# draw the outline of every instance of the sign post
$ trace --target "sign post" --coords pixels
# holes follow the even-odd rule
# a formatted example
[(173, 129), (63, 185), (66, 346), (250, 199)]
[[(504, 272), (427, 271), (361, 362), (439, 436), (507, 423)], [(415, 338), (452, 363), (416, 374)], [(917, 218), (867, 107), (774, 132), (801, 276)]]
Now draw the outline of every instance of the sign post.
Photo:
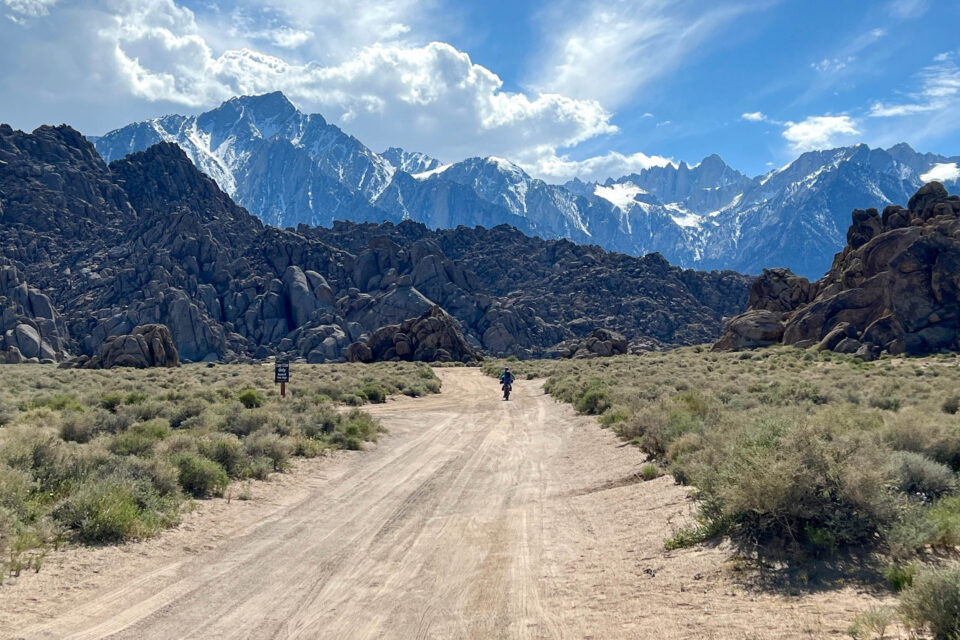
[(281, 397), (285, 397), (285, 384), (289, 381), (290, 377), (289, 363), (278, 361), (275, 364), (275, 383), (280, 383), (281, 387)]

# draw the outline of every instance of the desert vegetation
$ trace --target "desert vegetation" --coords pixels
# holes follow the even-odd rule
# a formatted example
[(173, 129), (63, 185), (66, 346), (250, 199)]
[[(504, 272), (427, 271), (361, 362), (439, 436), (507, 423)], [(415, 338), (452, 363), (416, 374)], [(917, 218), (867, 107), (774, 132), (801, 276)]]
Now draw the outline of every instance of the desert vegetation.
[[(665, 544), (674, 549), (722, 539), (730, 540), (742, 557), (788, 577), (808, 579), (820, 568), (864, 569), (903, 595), (899, 618), (912, 628), (942, 639), (960, 635), (959, 574), (953, 561), (960, 541), (960, 358), (951, 354), (916, 359), (884, 358), (868, 364), (848, 355), (780, 347), (735, 353), (714, 353), (701, 346), (660, 353), (593, 360), (533, 361), (510, 363), (519, 378), (547, 377), (546, 390), (639, 447), (679, 483), (691, 486), (697, 509), (694, 525), (671, 532)], [(850, 632), (867, 638), (889, 624), (893, 614), (879, 610), (865, 613)], [(486, 362), (487, 373), (498, 371), (503, 362)]]
[(247, 491), (236, 481), (264, 480), (272, 473), (285, 471), (293, 457), (315, 457), (333, 449), (360, 449), (365, 441), (376, 441), (381, 425), (359, 406), (384, 402), (389, 395), (419, 396), (440, 391), (440, 382), (429, 367), (402, 362), (378, 365), (294, 365), (286, 399), (280, 397), (271, 365), (190, 365), (178, 369), (122, 370), (66, 370), (43, 366), (0, 366), (0, 585), (5, 576), (40, 570), (47, 554), (68, 542), (95, 544), (120, 542), (149, 536), (177, 523), (181, 511), (190, 499), (225, 495), (243, 499)]

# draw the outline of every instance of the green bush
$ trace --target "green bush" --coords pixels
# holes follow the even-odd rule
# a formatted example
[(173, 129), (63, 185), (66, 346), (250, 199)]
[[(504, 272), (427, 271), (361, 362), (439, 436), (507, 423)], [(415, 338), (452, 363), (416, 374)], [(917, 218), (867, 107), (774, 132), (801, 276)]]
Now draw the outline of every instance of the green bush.
[(226, 472), (220, 465), (213, 461), (195, 454), (185, 452), (177, 455), (174, 459), (174, 463), (179, 469), (179, 481), (184, 490), (195, 497), (221, 496), (229, 482), (229, 478)]
[(601, 388), (587, 388), (580, 397), (576, 404), (577, 410), (581, 413), (589, 415), (599, 415), (611, 407), (610, 393), (606, 390)]
[(124, 397), (121, 393), (112, 392), (102, 395), (99, 401), (99, 406), (112, 413), (116, 411), (118, 407), (124, 404)]
[(916, 497), (924, 501), (931, 501), (954, 491), (957, 486), (957, 480), (955, 475), (949, 467), (934, 461), (922, 454), (908, 451), (899, 451), (891, 454), (888, 463), (898, 490), (903, 493)]
[(287, 439), (275, 433), (259, 432), (248, 437), (245, 441), (245, 448), (248, 455), (255, 458), (266, 458), (270, 460), (274, 471), (284, 471), (294, 450), (294, 445)]
[(235, 404), (224, 417), (221, 427), (221, 430), (235, 435), (242, 438), (261, 429), (268, 421), (268, 415), (262, 411), (254, 410), (244, 410)]
[(248, 388), (241, 391), (238, 396), (238, 399), (245, 408), (250, 409), (259, 408), (263, 406), (264, 400), (261, 394), (256, 389)]
[(361, 389), (362, 393), (370, 403), (380, 404), (386, 402), (386, 391), (383, 386), (378, 383), (372, 382), (367, 382)]
[(899, 592), (912, 585), (916, 572), (916, 567), (912, 564), (901, 565), (895, 564), (887, 568), (883, 574), (888, 583), (894, 591)]
[(960, 568), (929, 569), (918, 572), (911, 585), (901, 593), (900, 611), (905, 621), (916, 631), (930, 633), (935, 640), (954, 640), (960, 636)]
[(65, 526), (75, 531), (76, 535), (81, 541), (91, 543), (109, 543), (135, 539), (152, 533), (151, 529), (141, 518), (142, 514), (137, 501), (137, 488), (134, 483), (110, 479), (91, 481), (84, 484), (61, 504), (54, 512), (54, 517)]
[(200, 416), (204, 413), (206, 406), (204, 402), (200, 400), (192, 400), (177, 405), (171, 414), (169, 420), (170, 426), (175, 429), (181, 428), (189, 421)]
[(238, 478), (242, 476), (247, 466), (247, 457), (243, 445), (236, 435), (225, 433), (212, 433), (204, 436), (199, 440), (198, 445), (199, 450), (202, 455), (220, 465), (230, 477)]
[(643, 480), (648, 481), (656, 479), (660, 476), (660, 469), (656, 464), (647, 463), (642, 466), (640, 470), (640, 474)]
[(947, 414), (954, 415), (960, 410), (960, 395), (953, 395), (945, 399), (941, 407), (942, 411)]
[(130, 455), (142, 456), (150, 453), (156, 443), (170, 435), (171, 430), (166, 420), (158, 419), (136, 424), (126, 431), (117, 435), (111, 442), (109, 447), (111, 451), (117, 455), (125, 456)]
[(65, 415), (60, 427), (60, 436), (63, 440), (81, 443), (87, 443), (95, 434), (94, 416), (89, 413), (72, 413)]

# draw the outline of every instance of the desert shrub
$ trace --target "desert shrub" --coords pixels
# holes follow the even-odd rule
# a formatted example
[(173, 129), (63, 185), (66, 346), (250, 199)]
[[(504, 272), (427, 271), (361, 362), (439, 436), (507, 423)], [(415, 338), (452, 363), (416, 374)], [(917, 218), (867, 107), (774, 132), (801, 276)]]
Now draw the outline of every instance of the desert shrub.
[(73, 412), (63, 417), (60, 427), (60, 436), (63, 440), (80, 443), (87, 443), (95, 434), (94, 414), (88, 413), (77, 413)]
[(177, 455), (173, 461), (179, 471), (179, 481), (183, 489), (195, 497), (207, 497), (212, 495), (221, 496), (229, 481), (229, 476), (219, 464), (211, 460), (192, 453), (185, 452)]
[(656, 479), (660, 476), (660, 469), (656, 464), (647, 463), (642, 466), (640, 470), (640, 475), (643, 480), (648, 481)]
[(333, 433), (341, 418), (339, 414), (329, 405), (321, 405), (316, 411), (312, 412), (309, 416), (305, 417), (301, 425), (302, 432), (309, 438), (318, 438), (325, 434)]
[(286, 467), (290, 457), (293, 453), (294, 447), (292, 443), (278, 434), (261, 431), (249, 436), (244, 443), (247, 454), (255, 458), (266, 458), (270, 460), (274, 471), (283, 471)]
[(137, 488), (134, 483), (113, 479), (106, 480), (92, 480), (84, 484), (55, 509), (54, 516), (58, 522), (73, 530), (80, 541), (91, 543), (108, 543), (134, 539), (148, 535), (153, 532), (148, 518), (144, 518), (137, 497)]
[(953, 640), (960, 636), (960, 568), (927, 569), (918, 572), (911, 585), (901, 593), (900, 611), (905, 621), (918, 632), (929, 632), (935, 640)]
[(897, 614), (893, 607), (874, 606), (856, 615), (846, 632), (855, 640), (871, 640), (876, 637), (881, 640), (885, 638), (887, 629), (896, 622)]
[(606, 389), (593, 387), (586, 389), (577, 401), (576, 406), (577, 410), (581, 413), (589, 415), (598, 415), (610, 408), (611, 404), (610, 394)]
[(132, 391), (126, 395), (124, 399), (124, 403), (128, 405), (137, 405), (145, 403), (149, 398), (148, 394), (142, 391), (138, 390), (136, 391)]
[(386, 391), (381, 384), (374, 382), (368, 382), (363, 385), (361, 390), (363, 394), (370, 403), (384, 403), (386, 399)]
[(628, 408), (621, 406), (616, 406), (608, 409), (599, 417), (599, 421), (603, 426), (608, 427), (625, 422), (630, 416), (630, 412)]
[(372, 415), (360, 410), (354, 409), (342, 417), (342, 421), (340, 427), (346, 435), (358, 438), (367, 441), (377, 441), (377, 435), (381, 428), (379, 423)]
[(98, 411), (92, 413), (92, 428), (95, 433), (104, 433), (115, 434), (126, 430), (133, 424), (134, 419), (131, 415), (124, 413), (112, 413), (109, 411)]
[(204, 413), (206, 406), (204, 402), (200, 400), (190, 400), (179, 404), (174, 408), (170, 415), (169, 420), (170, 426), (175, 429), (189, 426), (188, 422), (200, 416)]
[(14, 513), (23, 513), (29, 496), (34, 487), (33, 477), (29, 472), (12, 468), (0, 462), (0, 506)]
[(893, 564), (884, 571), (884, 577), (890, 586), (894, 591), (899, 592), (912, 585), (916, 572), (916, 566), (912, 564)]
[(926, 543), (935, 548), (949, 550), (960, 545), (960, 496), (954, 495), (942, 499), (922, 511), (919, 526), (930, 532)]
[(113, 392), (102, 395), (99, 401), (99, 406), (112, 413), (116, 411), (116, 409), (124, 403), (124, 396), (121, 394), (116, 392)]
[(897, 490), (925, 501), (931, 501), (954, 491), (957, 486), (957, 480), (955, 475), (949, 467), (934, 461), (922, 454), (908, 451), (899, 451), (891, 454), (888, 462)]
[(136, 424), (126, 431), (115, 436), (109, 446), (110, 450), (117, 455), (123, 456), (132, 455), (142, 456), (150, 453), (156, 443), (170, 435), (170, 428), (166, 420), (158, 419)]
[(362, 449), (362, 442), (358, 437), (349, 435), (341, 431), (337, 431), (332, 434), (329, 440), (331, 444), (337, 447), (348, 450), (355, 451)]
[(244, 437), (260, 429), (267, 424), (269, 417), (265, 412), (258, 410), (244, 410), (235, 405), (225, 415), (221, 426), (221, 430), (235, 435), (240, 437)]
[(362, 405), (366, 403), (365, 397), (352, 393), (345, 393), (340, 396), (340, 402), (349, 406), (357, 407)]
[(960, 409), (960, 395), (955, 394), (945, 399), (941, 406), (941, 410), (946, 414), (955, 415)]
[(239, 401), (245, 408), (250, 409), (259, 408), (263, 406), (264, 400), (261, 394), (256, 389), (248, 388), (241, 391), (237, 397)]
[(869, 401), (869, 406), (883, 410), (897, 412), (901, 407), (902, 402), (900, 398), (889, 396), (877, 396), (871, 398)]
[(67, 394), (61, 393), (48, 396), (36, 398), (28, 403), (28, 408), (34, 408), (45, 407), (55, 411), (84, 411), (84, 406), (71, 394)]
[(230, 477), (241, 477), (247, 466), (247, 457), (243, 445), (236, 435), (225, 433), (212, 433), (204, 436), (198, 441), (198, 447), (201, 454), (220, 465)]
[(960, 429), (946, 416), (918, 410), (906, 410), (886, 422), (883, 432), (883, 439), (894, 449), (921, 453), (934, 460), (947, 465), (954, 469), (960, 469)]

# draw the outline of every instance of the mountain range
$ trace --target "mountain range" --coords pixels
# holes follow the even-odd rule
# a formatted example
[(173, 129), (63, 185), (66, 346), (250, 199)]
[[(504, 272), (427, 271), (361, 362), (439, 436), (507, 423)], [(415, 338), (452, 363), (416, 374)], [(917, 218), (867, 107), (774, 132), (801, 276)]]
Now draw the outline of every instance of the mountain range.
[[(232, 200), (208, 174), (203, 174), (178, 145), (164, 141), (106, 164), (88, 140), (67, 125), (22, 132), (0, 123), (0, 362), (59, 360), (95, 355), (110, 337), (126, 335), (147, 324), (166, 324), (181, 358), (192, 361), (260, 359), (275, 354), (317, 362), (343, 360), (351, 344), (368, 338), (381, 328), (441, 308), (453, 317), (472, 346), (488, 354), (547, 355), (569, 340), (584, 339), (596, 329), (612, 329), (625, 335), (635, 349), (702, 343), (718, 336), (723, 318), (744, 310), (750, 278), (730, 271), (706, 273), (672, 267), (658, 254), (636, 257), (571, 242), (530, 237), (509, 226), (433, 230), (413, 220), (381, 223), (338, 222), (327, 227), (302, 224), (290, 229), (266, 225)], [(354, 168), (355, 194), (338, 187), (357, 202), (363, 193), (386, 193), (400, 178), (425, 184), (328, 128), (312, 117), (291, 123), (268, 118), (243, 120), (233, 130), (255, 123), (259, 131), (300, 129), (311, 148), (325, 143), (330, 162), (310, 167), (316, 185), (340, 185), (327, 174), (336, 152)], [(260, 150), (280, 149), (294, 161), (299, 148), (287, 139), (260, 140)], [(429, 160), (397, 152), (397, 162), (429, 167)], [(220, 166), (219, 179), (243, 181)], [(207, 139), (211, 145), (227, 131), (215, 128)], [(230, 165), (251, 169), (263, 159)]]
[(378, 154), (319, 115), (302, 114), (281, 92), (233, 98), (212, 111), (196, 116), (172, 115), (129, 125), (92, 140), (106, 162), (116, 160), (161, 141), (176, 142), (205, 174), (262, 221), (276, 227), (330, 226), (334, 220), (370, 222), (415, 220), (435, 229), (510, 224), (525, 233), (548, 239), (563, 238), (633, 255), (658, 252), (675, 265), (699, 269), (729, 269), (755, 274), (767, 267), (785, 267), (815, 279), (827, 270), (835, 253), (845, 244), (844, 234), (854, 207), (878, 207), (905, 202), (927, 180), (938, 178), (949, 187), (960, 185), (960, 158), (918, 153), (904, 143), (883, 150), (861, 145), (804, 153), (789, 165), (752, 178), (726, 165), (716, 154), (692, 166), (683, 162), (654, 167), (602, 183), (575, 180), (557, 186), (532, 177), (511, 161), (498, 157), (470, 158), (448, 165), (424, 154), (393, 148)]

